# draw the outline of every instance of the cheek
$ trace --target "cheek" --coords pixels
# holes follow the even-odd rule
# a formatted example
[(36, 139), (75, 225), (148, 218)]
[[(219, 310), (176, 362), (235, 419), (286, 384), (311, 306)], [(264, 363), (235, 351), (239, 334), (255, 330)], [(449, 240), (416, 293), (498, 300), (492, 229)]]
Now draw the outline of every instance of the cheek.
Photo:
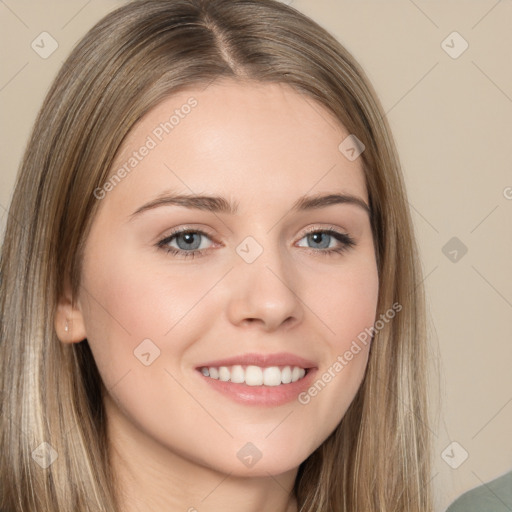
[[(367, 328), (371, 327), (375, 320), (378, 300), (379, 286), (378, 272), (374, 260), (366, 259), (351, 264), (337, 272), (332, 272), (328, 275), (323, 275), (315, 287), (311, 285), (309, 289), (317, 291), (311, 295), (311, 304), (317, 304), (319, 308), (314, 310), (325, 325), (327, 334), (326, 339), (334, 350), (345, 350), (356, 337)], [(323, 286), (319, 286), (321, 282)]]
[(378, 273), (375, 263), (369, 260), (359, 262), (343, 271), (332, 274), (328, 280), (323, 278), (319, 281), (325, 284), (325, 291), (322, 295), (319, 289), (316, 296), (311, 296), (311, 303), (322, 305), (315, 312), (321, 320), (324, 326), (326, 350), (322, 366), (317, 373), (315, 381), (309, 389), (299, 397), (299, 403), (306, 407), (308, 417), (327, 418), (323, 428), (323, 434), (332, 431), (341, 420), (360, 387), (367, 366), (371, 335), (370, 328), (375, 324), (379, 287)]
[[(136, 251), (116, 250), (116, 244), (95, 243), (94, 258), (85, 258), (83, 279), (83, 311), (88, 341), (101, 374), (107, 386), (116, 381), (129, 370), (139, 372), (142, 365), (136, 357), (140, 347), (149, 347), (152, 358), (159, 353), (178, 361), (189, 344), (208, 327), (204, 309), (199, 306), (202, 298), (215, 283), (217, 277), (211, 273), (193, 273), (173, 265), (167, 272), (165, 263), (155, 270), (135, 256)], [(152, 368), (163, 365), (163, 357), (151, 364)], [(154, 345), (147, 343), (148, 338)], [(196, 314), (201, 309), (201, 315)]]
[[(193, 396), (199, 396), (199, 390), (180, 385), (173, 377), (186, 379), (187, 374), (181, 371), (180, 362), (187, 361), (187, 350), (206, 336), (212, 328), (222, 332), (232, 327), (224, 325), (225, 318), (223, 314), (233, 296), (233, 286), (244, 286), (240, 283), (227, 284), (218, 281), (226, 271), (225, 267), (205, 270), (191, 265), (166, 265), (165, 260), (152, 268), (132, 251), (117, 249), (115, 244), (96, 244), (94, 257), (84, 260), (84, 317), (89, 343), (101, 376), (112, 398), (130, 421), (169, 447), (214, 465), (224, 463), (231, 472), (226, 453), (236, 452), (249, 433), (247, 422), (238, 419), (235, 412), (239, 409), (228, 407), (225, 414), (218, 413), (229, 430), (236, 434), (233, 441), (225, 440), (223, 430), (216, 436), (213, 450), (204, 429), (210, 420), (205, 417), (206, 423), (191, 421), (190, 411), (196, 411), (199, 418), (205, 413), (186, 390), (190, 388)], [(322, 357), (318, 374), (320, 384), (313, 384), (308, 403), (296, 401), (288, 407), (294, 411), (294, 421), (287, 421), (267, 439), (267, 435), (275, 426), (275, 417), (262, 427), (255, 420), (254, 437), (263, 451), (273, 454), (272, 463), (277, 467), (304, 459), (331, 433), (342, 418), (355, 395), (364, 374), (369, 347), (364, 347), (349, 361), (339, 362), (358, 335), (374, 323), (378, 293), (378, 278), (374, 260), (361, 258), (348, 260), (335, 269), (317, 265), (313, 268), (297, 267), (293, 283), (303, 304), (304, 313), (301, 336), (319, 340), (319, 345), (311, 352)], [(143, 365), (134, 353), (144, 339), (151, 339), (162, 353), (148, 366)]]

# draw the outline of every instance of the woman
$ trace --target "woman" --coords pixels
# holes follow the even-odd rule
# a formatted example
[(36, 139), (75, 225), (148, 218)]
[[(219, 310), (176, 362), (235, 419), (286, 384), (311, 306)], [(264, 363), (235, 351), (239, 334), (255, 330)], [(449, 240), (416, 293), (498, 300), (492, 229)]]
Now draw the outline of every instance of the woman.
[(469, 490), (465, 492), (454, 501), (448, 508), (446, 512), (477, 512), (483, 510), (490, 512), (505, 512), (511, 509), (512, 505), (512, 471), (511, 471), (484, 484)]
[(78, 44), (58, 74), (37, 119), (15, 187), (2, 254), (1, 310), (2, 412), (2, 509), (15, 511), (258, 510), (289, 511), (430, 511), (430, 444), (426, 406), (426, 355), (423, 295), (415, 242), (402, 178), (390, 130), (372, 87), (353, 57), (323, 29), (292, 8), (270, 0), (144, 0), (132, 2), (103, 18)]

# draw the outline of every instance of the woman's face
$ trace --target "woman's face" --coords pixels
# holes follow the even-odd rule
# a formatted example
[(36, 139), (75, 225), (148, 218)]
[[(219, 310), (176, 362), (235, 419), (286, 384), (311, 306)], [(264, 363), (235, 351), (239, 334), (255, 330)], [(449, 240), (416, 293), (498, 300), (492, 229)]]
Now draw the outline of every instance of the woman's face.
[(179, 92), (153, 109), (130, 133), (112, 171), (117, 177), (95, 194), (101, 204), (85, 247), (82, 281), (73, 329), (78, 341), (86, 336), (108, 393), (105, 402), (110, 427), (120, 439), (135, 441), (141, 452), (156, 459), (198, 465), (235, 475), (275, 475), (295, 468), (327, 438), (343, 417), (362, 380), (370, 347), (356, 340), (358, 335), (374, 323), (378, 296), (378, 279), (369, 213), (358, 202), (310, 201), (328, 195), (349, 195), (368, 205), (361, 158), (347, 158), (338, 146), (349, 134), (320, 104), (282, 84), (244, 84), (218, 80), (208, 87)]

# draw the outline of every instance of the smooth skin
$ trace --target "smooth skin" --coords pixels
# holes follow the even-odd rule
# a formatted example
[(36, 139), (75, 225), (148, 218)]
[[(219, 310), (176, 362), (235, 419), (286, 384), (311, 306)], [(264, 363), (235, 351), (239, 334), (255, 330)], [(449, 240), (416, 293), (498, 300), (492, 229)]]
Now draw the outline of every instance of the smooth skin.
[[(324, 107), (286, 85), (216, 80), (211, 86), (179, 92), (155, 107), (131, 131), (113, 167), (113, 174), (151, 137), (159, 143), (102, 200), (85, 247), (81, 288), (74, 308), (68, 290), (60, 300), (54, 326), (62, 343), (75, 343), (87, 339), (108, 392), (104, 400), (114, 469), (119, 478), (123, 511), (181, 512), (237, 510), (241, 512), (296, 512), (297, 505), (291, 493), (299, 465), (333, 432), (356, 394), (367, 366), (369, 346), (364, 347), (306, 406), (296, 401), (273, 407), (240, 404), (210, 388), (195, 367), (204, 362), (252, 352), (268, 354), (290, 352), (316, 362), (319, 378), (351, 345), (352, 341), (375, 321), (379, 284), (369, 214), (357, 204), (335, 204), (306, 211), (292, 212), (292, 206), (302, 195), (350, 194), (369, 204), (361, 158), (350, 162), (337, 147), (349, 134)], [(174, 205), (158, 206), (132, 216), (134, 212), (160, 195), (169, 192), (221, 196), (239, 205), (237, 214), (206, 211)], [(192, 97), (198, 103), (160, 142), (151, 133)], [(235, 249), (250, 235), (264, 251), (250, 264)], [(148, 338), (161, 352), (149, 366), (144, 365), (133, 353)], [(157, 245), (179, 227), (207, 232), (185, 240), (182, 234), (167, 242), (167, 247), (182, 252), (173, 255)], [(307, 230), (330, 230), (349, 235), (356, 244), (340, 252), (326, 252), (344, 244), (326, 233), (309, 236)], [(243, 464), (236, 453), (250, 441), (263, 455), (251, 468)], [(193, 257), (184, 257), (189, 243), (201, 253)], [(67, 320), (72, 328), (63, 330)]]

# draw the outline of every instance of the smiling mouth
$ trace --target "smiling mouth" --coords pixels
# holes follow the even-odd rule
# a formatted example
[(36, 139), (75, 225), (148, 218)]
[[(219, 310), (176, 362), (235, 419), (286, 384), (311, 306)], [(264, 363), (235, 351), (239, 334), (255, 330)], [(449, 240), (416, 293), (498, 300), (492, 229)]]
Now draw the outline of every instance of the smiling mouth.
[(306, 376), (310, 368), (303, 368), (296, 366), (277, 366), (263, 367), (252, 365), (231, 365), (233, 366), (207, 367), (202, 367), (198, 370), (205, 376), (217, 380), (241, 384), (245, 384), (249, 386), (278, 386), (292, 383), (302, 379)]

